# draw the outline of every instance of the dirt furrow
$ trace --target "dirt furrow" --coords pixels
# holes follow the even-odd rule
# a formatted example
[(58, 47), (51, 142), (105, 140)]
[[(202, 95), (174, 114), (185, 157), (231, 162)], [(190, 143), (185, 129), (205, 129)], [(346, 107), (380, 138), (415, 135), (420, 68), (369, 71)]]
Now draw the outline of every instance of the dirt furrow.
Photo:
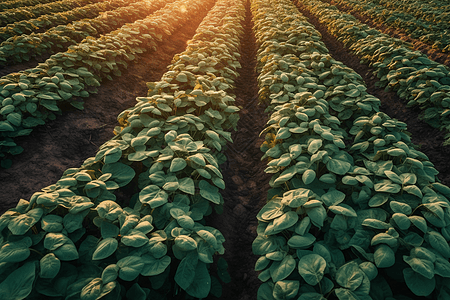
[(171, 62), (173, 56), (185, 50), (187, 41), (192, 38), (202, 18), (198, 17), (194, 22), (188, 23), (166, 40), (161, 43), (157, 52), (148, 52), (139, 57), (137, 62), (129, 65), (128, 69), (112, 81), (105, 80), (97, 93), (85, 99), (85, 108), (82, 112), (69, 105), (63, 108), (63, 114), (53, 121), (34, 129), (32, 135), (17, 140), (18, 144), (25, 149), (23, 153), (13, 157), (13, 164), (10, 169), (0, 169), (0, 179), (2, 183), (0, 187), (0, 214), (14, 206), (20, 198), (29, 199), (32, 194), (47, 186), (56, 182), (67, 168), (79, 167), (84, 160), (94, 155), (98, 147), (114, 136), (113, 129), (117, 125), (116, 116), (124, 110), (135, 105), (135, 98), (139, 96), (147, 96), (147, 89), (146, 82), (159, 80)]
[(426, 154), (439, 172), (438, 178), (446, 185), (450, 185), (450, 164), (448, 164), (448, 158), (450, 154), (450, 147), (441, 146), (444, 140), (444, 133), (432, 127), (418, 118), (421, 111), (419, 108), (408, 108), (403, 100), (399, 98), (395, 92), (387, 91), (382, 88), (374, 86), (379, 80), (371, 74), (373, 74), (374, 69), (364, 64), (360, 64), (360, 60), (357, 56), (353, 55), (351, 51), (344, 47), (343, 43), (339, 41), (333, 36), (329, 34), (326, 27), (320, 23), (318, 19), (309, 12), (301, 3), (298, 7), (301, 12), (308, 20), (322, 35), (322, 40), (325, 44), (333, 58), (342, 62), (347, 66), (353, 69), (362, 76), (367, 86), (367, 92), (375, 96), (381, 100), (381, 105), (380, 110), (391, 117), (406, 123), (408, 130), (411, 134), (412, 142), (417, 145), (419, 150)]
[(222, 193), (224, 200), (224, 211), (221, 215), (212, 217), (208, 220), (213, 226), (221, 231), (226, 239), (224, 246), (226, 250), (224, 257), (228, 263), (228, 271), (231, 277), (231, 282), (223, 285), (223, 296), (219, 299), (250, 300), (256, 299), (257, 289), (261, 283), (257, 277), (254, 267), (257, 257), (253, 255), (251, 245), (256, 236), (257, 221), (256, 216), (261, 207), (265, 204), (270, 176), (264, 173), (265, 164), (261, 162), (262, 153), (259, 148), (260, 144), (264, 141), (264, 137), (259, 137), (267, 119), (267, 114), (264, 113), (264, 107), (258, 105), (258, 90), (256, 68), (256, 41), (252, 30), (253, 24), (249, 5), (248, 1), (245, 27), (245, 34), (241, 47), (241, 62), (242, 68), (238, 71), (240, 75), (237, 80), (234, 92), (237, 96), (236, 105), (241, 107), (238, 129), (232, 136), (234, 143), (227, 148), (225, 152), (228, 161), (221, 166), (226, 188)]

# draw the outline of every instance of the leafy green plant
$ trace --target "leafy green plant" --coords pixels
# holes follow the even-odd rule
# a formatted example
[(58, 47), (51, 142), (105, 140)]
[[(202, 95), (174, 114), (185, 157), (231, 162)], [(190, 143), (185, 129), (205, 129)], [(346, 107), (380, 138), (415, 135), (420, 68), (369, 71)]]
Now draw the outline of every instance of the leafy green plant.
[[(218, 190), (225, 188), (219, 166), (226, 158), (219, 152), (231, 137), (227, 129), (236, 126), (238, 108), (233, 106), (234, 96), (228, 94), (237, 75), (239, 48), (245, 11), (242, 1), (224, 0), (218, 2), (209, 12), (184, 52), (176, 56), (170, 70), (165, 74), (160, 82), (149, 83), (149, 96), (137, 98), (138, 104), (117, 116), (120, 124), (116, 129), (117, 136), (101, 146), (95, 157), (88, 158), (81, 167), (68, 169), (58, 182), (34, 194), (29, 201), (23, 200), (0, 217), (1, 240), (0, 251), (0, 289), (5, 299), (21, 299), (45, 296), (69, 299), (142, 299), (205, 298), (210, 294), (219, 297), (221, 293), (220, 281), (212, 272), (213, 261), (216, 275), (223, 281), (229, 281), (226, 262), (222, 259), (214, 259), (215, 254), (224, 254), (224, 237), (218, 230), (207, 225), (204, 218), (215, 210), (220, 213), (223, 200)], [(123, 200), (117, 198), (114, 192), (124, 188), (133, 190), (132, 195)], [(189, 1), (189, 5), (202, 7), (207, 11), (215, 3), (202, 1)], [(223, 43), (222, 34), (237, 37), (229, 42)], [(199, 67), (194, 74), (182, 69), (182, 65), (188, 69)], [(200, 49), (199, 45), (215, 45)], [(214, 66), (202, 68), (214, 62)]]
[[(267, 203), (258, 214), (258, 235), (252, 245), (254, 255), (260, 256), (255, 266), (263, 283), (258, 290), (258, 299), (411, 299), (407, 296), (430, 296), (435, 298), (448, 296), (449, 258), (449, 237), (446, 230), (449, 189), (436, 180), (437, 171), (425, 155), (416, 149), (410, 140), (406, 125), (378, 111), (379, 100), (367, 94), (361, 78), (352, 70), (333, 60), (320, 45), (320, 36), (289, 2), (255, 0), (251, 3), (256, 35), (259, 43), (258, 60), (260, 95), (270, 102), (268, 109), (271, 114), (265, 130), (266, 140), (260, 147), (269, 163), (266, 172), (273, 174)], [(294, 30), (298, 39), (292, 39)]]

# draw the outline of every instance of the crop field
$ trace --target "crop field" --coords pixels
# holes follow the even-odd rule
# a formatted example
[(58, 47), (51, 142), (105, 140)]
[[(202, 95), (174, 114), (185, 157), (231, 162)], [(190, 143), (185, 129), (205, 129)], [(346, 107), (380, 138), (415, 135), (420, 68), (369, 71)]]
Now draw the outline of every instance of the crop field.
[(450, 299), (450, 4), (444, 0), (107, 0), (4, 0), (0, 4), (0, 298), (6, 300), (33, 299), (104, 300), (135, 299), (379, 300)]

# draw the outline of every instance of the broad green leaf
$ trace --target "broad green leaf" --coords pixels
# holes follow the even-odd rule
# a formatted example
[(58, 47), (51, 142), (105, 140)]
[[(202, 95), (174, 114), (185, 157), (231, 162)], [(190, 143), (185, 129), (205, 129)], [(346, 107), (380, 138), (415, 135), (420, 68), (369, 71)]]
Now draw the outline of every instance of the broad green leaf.
[(106, 239), (107, 238), (114, 238), (118, 236), (119, 234), (119, 228), (115, 225), (110, 222), (106, 221), (103, 221), (101, 224), (101, 234), (102, 238)]
[(365, 273), (369, 280), (371, 280), (371, 281), (376, 278), (378, 274), (378, 270), (377, 267), (371, 262), (367, 261), (359, 264), (360, 269)]
[(102, 167), (102, 172), (103, 174), (110, 173), (112, 174), (111, 181), (115, 181), (119, 186), (120, 187), (122, 187), (128, 184), (134, 178), (135, 174), (135, 173), (134, 169), (129, 166), (119, 162), (114, 162), (116, 163), (106, 164)]
[(257, 216), (257, 218), (261, 221), (269, 221), (279, 217), (284, 214), (284, 206), (280, 201), (272, 200), (274, 201), (269, 201), (260, 211)]
[(293, 211), (290, 211), (273, 220), (267, 227), (265, 231), (265, 235), (272, 235), (280, 232), (292, 226), (297, 222), (299, 218), (297, 213)]
[(391, 235), (387, 233), (382, 232), (382, 233), (377, 234), (373, 237), (371, 241), (371, 245), (374, 246), (383, 243), (393, 247), (397, 246), (398, 241), (397, 238), (396, 238)]
[(140, 247), (148, 243), (149, 241), (148, 237), (141, 231), (133, 229), (126, 233), (128, 234), (122, 236), (121, 241), (124, 245), (132, 247)]
[(175, 238), (175, 243), (178, 247), (184, 251), (188, 251), (193, 250), (197, 248), (197, 242), (192, 238), (186, 235), (180, 235)]
[(351, 164), (350, 162), (330, 157), (330, 158), (326, 164), (328, 170), (334, 173), (339, 175), (343, 175), (347, 173), (350, 169), (352, 165)]
[(252, 243), (252, 250), (254, 255), (264, 255), (271, 252), (275, 251), (277, 248), (276, 238), (270, 236), (258, 235), (254, 240)]
[(450, 278), (450, 262), (442, 257), (438, 256), (437, 255), (436, 260), (434, 263), (434, 270), (435, 274), (443, 277)]
[(331, 188), (328, 192), (322, 195), (321, 199), (327, 207), (339, 204), (340, 203), (345, 200), (346, 194), (338, 190), (333, 189), (332, 191)]
[(399, 228), (399, 229), (403, 230), (407, 230), (410, 226), (411, 222), (407, 216), (405, 214), (401, 213), (396, 213), (392, 215), (392, 218), (395, 222)]
[(390, 226), (390, 224), (384, 222), (379, 220), (375, 219), (368, 218), (363, 221), (362, 225), (365, 226), (376, 229), (383, 229), (387, 230)]
[(314, 243), (316, 239), (312, 234), (308, 233), (305, 233), (307, 234), (301, 236), (299, 235), (293, 235), (288, 241), (288, 245), (293, 248), (305, 249), (307, 248)]
[(176, 283), (183, 289), (186, 290), (193, 282), (195, 277), (196, 269), (198, 263), (198, 255), (194, 252), (190, 252), (187, 256), (183, 258), (178, 266), (176, 273), (174, 278)]
[(310, 154), (314, 154), (315, 153), (319, 150), (322, 145), (323, 142), (322, 139), (313, 139), (309, 144), (307, 149)]
[(201, 180), (199, 184), (200, 191), (200, 195), (206, 199), (216, 204), (220, 204), (221, 200), (221, 196), (217, 187), (213, 186), (206, 181), (205, 180)]
[(322, 280), (326, 266), (327, 265), (325, 259), (321, 256), (317, 254), (309, 254), (301, 257), (298, 265), (298, 272), (307, 283), (313, 286), (320, 282)]
[(92, 256), (92, 260), (100, 260), (108, 257), (113, 254), (116, 250), (118, 246), (118, 242), (115, 238), (111, 237), (109, 237), (100, 241), (95, 250)]
[(264, 270), (270, 263), (272, 261), (264, 256), (262, 256), (256, 261), (255, 266), (255, 271), (260, 271)]
[(385, 170), (387, 171), (384, 171), (384, 174), (391, 180), (395, 183), (399, 184), (403, 184), (403, 182), (401, 178), (395, 173), (389, 170)]
[(435, 231), (428, 231), (428, 232), (425, 236), (425, 238), (435, 250), (437, 250), (441, 255), (447, 259), (449, 259), (450, 257), (450, 247), (449, 245), (443, 236), (439, 233)]
[(287, 255), (280, 263), (278, 267), (275, 270), (271, 271), (271, 276), (274, 282), (278, 281), (283, 280), (289, 276), (295, 268), (296, 264), (295, 260), (291, 255)]
[(55, 215), (49, 215), (51, 214), (44, 216), (41, 220), (41, 227), (44, 231), (49, 232), (61, 232), (63, 228), (63, 224), (62, 223), (63, 219), (61, 216)]
[(305, 171), (302, 176), (302, 179), (305, 185), (307, 185), (313, 182), (316, 177), (316, 174), (314, 170), (309, 169)]
[(410, 216), (408, 217), (413, 224), (424, 233), (426, 233), (428, 230), (427, 222), (426, 221), (423, 217), (417, 216)]
[(340, 214), (349, 217), (357, 217), (357, 215), (354, 209), (348, 205), (346, 204), (341, 203), (337, 205), (333, 205), (329, 207), (329, 210), (336, 214)]
[(389, 195), (381, 193), (377, 193), (369, 200), (368, 205), (371, 207), (377, 207), (382, 205), (388, 201), (389, 197)]
[(271, 285), (268, 284), (270, 283), (265, 282), (263, 283), (262, 283), (258, 289), (257, 294), (257, 299), (260, 300), (276, 300), (273, 296), (273, 284)]
[(0, 284), (0, 294), (3, 300), (12, 300), (25, 299), (31, 292), (35, 281), (36, 271), (36, 266), (35, 262), (27, 262), (22, 266), (16, 269), (3, 280)]
[(300, 282), (295, 280), (287, 280), (283, 281), (277, 281), (274, 286), (273, 295), (275, 299), (293, 299), (298, 293), (300, 285)]
[(186, 161), (182, 158), (174, 158), (171, 163), (170, 168), (170, 172), (174, 172), (173, 173), (184, 169), (187, 165)]
[(406, 192), (410, 194), (412, 194), (420, 198), (424, 197), (423, 196), (422, 192), (421, 192), (420, 188), (415, 185), (407, 185), (409, 186), (404, 186), (403, 189)]
[(112, 265), (109, 265), (102, 271), (101, 278), (104, 284), (111, 282), (116, 280), (118, 276), (118, 272), (120, 268), (115, 264), (110, 264)]
[(355, 261), (350, 261), (342, 266), (338, 269), (336, 275), (336, 279), (337, 283), (341, 286), (349, 289), (353, 291), (359, 287), (363, 281), (364, 275), (359, 266)]
[(0, 262), (19, 262), (23, 261), (29, 257), (30, 251), (29, 247), (32, 245), (32, 241), (30, 237), (24, 237), (21, 239), (16, 241), (8, 242), (4, 243), (0, 250)]
[(416, 272), (410, 268), (404, 268), (403, 271), (404, 278), (406, 283), (408, 287), (415, 295), (420, 296), (427, 296), (431, 294), (435, 288), (436, 284), (435, 277), (429, 279)]
[(99, 298), (101, 294), (102, 288), (102, 282), (101, 278), (94, 278), (81, 290), (80, 297), (81, 300), (94, 300)]
[(394, 213), (402, 213), (406, 215), (408, 215), (412, 213), (412, 208), (408, 204), (396, 201), (390, 201), (389, 204)]
[(397, 193), (401, 190), (401, 186), (398, 184), (393, 183), (388, 180), (389, 181), (385, 181), (378, 183), (374, 184), (374, 188), (376, 192), (381, 192), (393, 194)]
[(335, 290), (336, 296), (337, 296), (339, 300), (357, 300), (361, 299), (359, 297), (355, 295), (355, 293), (350, 290), (342, 288), (339, 288)]
[(161, 206), (168, 202), (168, 194), (157, 186), (155, 185), (150, 185), (141, 190), (139, 194), (139, 199), (141, 203), (148, 204), (153, 209)]
[[(300, 188), (300, 189), (291, 190), (283, 194), (282, 202), (281, 203), (288, 206), (293, 208), (297, 208), (305, 204), (309, 199), (309, 197), (311, 193), (311, 191), (307, 189)], [(275, 202), (273, 201), (272, 201), (268, 203)], [(263, 218), (265, 218), (264, 215)]]
[(327, 216), (327, 212), (325, 208), (323, 206), (321, 201), (319, 201), (320, 203), (320, 205), (306, 210), (307, 214), (311, 221), (314, 225), (320, 228), (322, 227), (325, 220)]
[(120, 278), (126, 281), (131, 281), (137, 278), (137, 277), (143, 269), (145, 264), (145, 262), (142, 257), (136, 256), (126, 256), (118, 261), (116, 265), (120, 268), (119, 273), (119, 278)]
[(140, 273), (144, 276), (153, 276), (158, 275), (164, 272), (171, 262), (171, 260), (170, 256), (164, 256), (160, 258), (155, 258), (154, 256), (150, 255), (145, 255), (143, 256), (145, 264), (145, 265)]
[(434, 270), (434, 265), (432, 261), (415, 257), (407, 256), (403, 256), (403, 260), (416, 272), (429, 279), (433, 278), (435, 273)]
[(193, 297), (201, 299), (207, 297), (210, 291), (211, 287), (211, 278), (205, 263), (202, 262), (198, 262), (195, 268), (195, 275), (192, 282), (187, 289), (185, 289), (188, 294)]
[(189, 177), (185, 177), (185, 178), (179, 180), (179, 185), (178, 189), (188, 194), (194, 195), (195, 193), (195, 185), (193, 179)]
[(96, 208), (98, 214), (101, 218), (106, 219), (110, 221), (115, 221), (118, 217), (123, 211), (120, 205), (117, 203), (111, 200), (105, 200), (100, 203)]
[(132, 300), (143, 300), (147, 299), (147, 295), (145, 291), (140, 287), (138, 283), (134, 283), (131, 287), (127, 292), (126, 295), (127, 299)]
[(22, 214), (11, 219), (11, 220), (8, 225), (8, 229), (10, 230), (12, 234), (17, 235), (22, 235), (26, 233), (32, 226), (38, 222), (43, 214), (43, 209), (41, 208), (36, 208), (29, 211), (25, 214)]
[(395, 262), (395, 255), (393, 249), (388, 246), (384, 244), (381, 244), (376, 247), (376, 249), (374, 253), (374, 261), (377, 267), (380, 268), (387, 268), (392, 266)]
[(302, 293), (300, 297), (296, 300), (325, 300), (328, 299), (322, 296), (324, 295), (314, 292), (308, 292), (306, 293)]
[(58, 273), (60, 269), (61, 265), (61, 261), (52, 253), (49, 253), (40, 259), (40, 271), (39, 276), (42, 278), (46, 278), (50, 279), (55, 277)]

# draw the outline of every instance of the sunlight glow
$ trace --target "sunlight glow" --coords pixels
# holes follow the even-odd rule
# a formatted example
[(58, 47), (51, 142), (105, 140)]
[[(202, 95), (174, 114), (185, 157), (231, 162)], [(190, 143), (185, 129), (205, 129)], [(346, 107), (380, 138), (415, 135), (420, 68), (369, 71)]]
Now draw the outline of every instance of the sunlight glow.
[(186, 13), (187, 11), (187, 9), (185, 5), (181, 5), (180, 7), (180, 11), (183, 13)]

